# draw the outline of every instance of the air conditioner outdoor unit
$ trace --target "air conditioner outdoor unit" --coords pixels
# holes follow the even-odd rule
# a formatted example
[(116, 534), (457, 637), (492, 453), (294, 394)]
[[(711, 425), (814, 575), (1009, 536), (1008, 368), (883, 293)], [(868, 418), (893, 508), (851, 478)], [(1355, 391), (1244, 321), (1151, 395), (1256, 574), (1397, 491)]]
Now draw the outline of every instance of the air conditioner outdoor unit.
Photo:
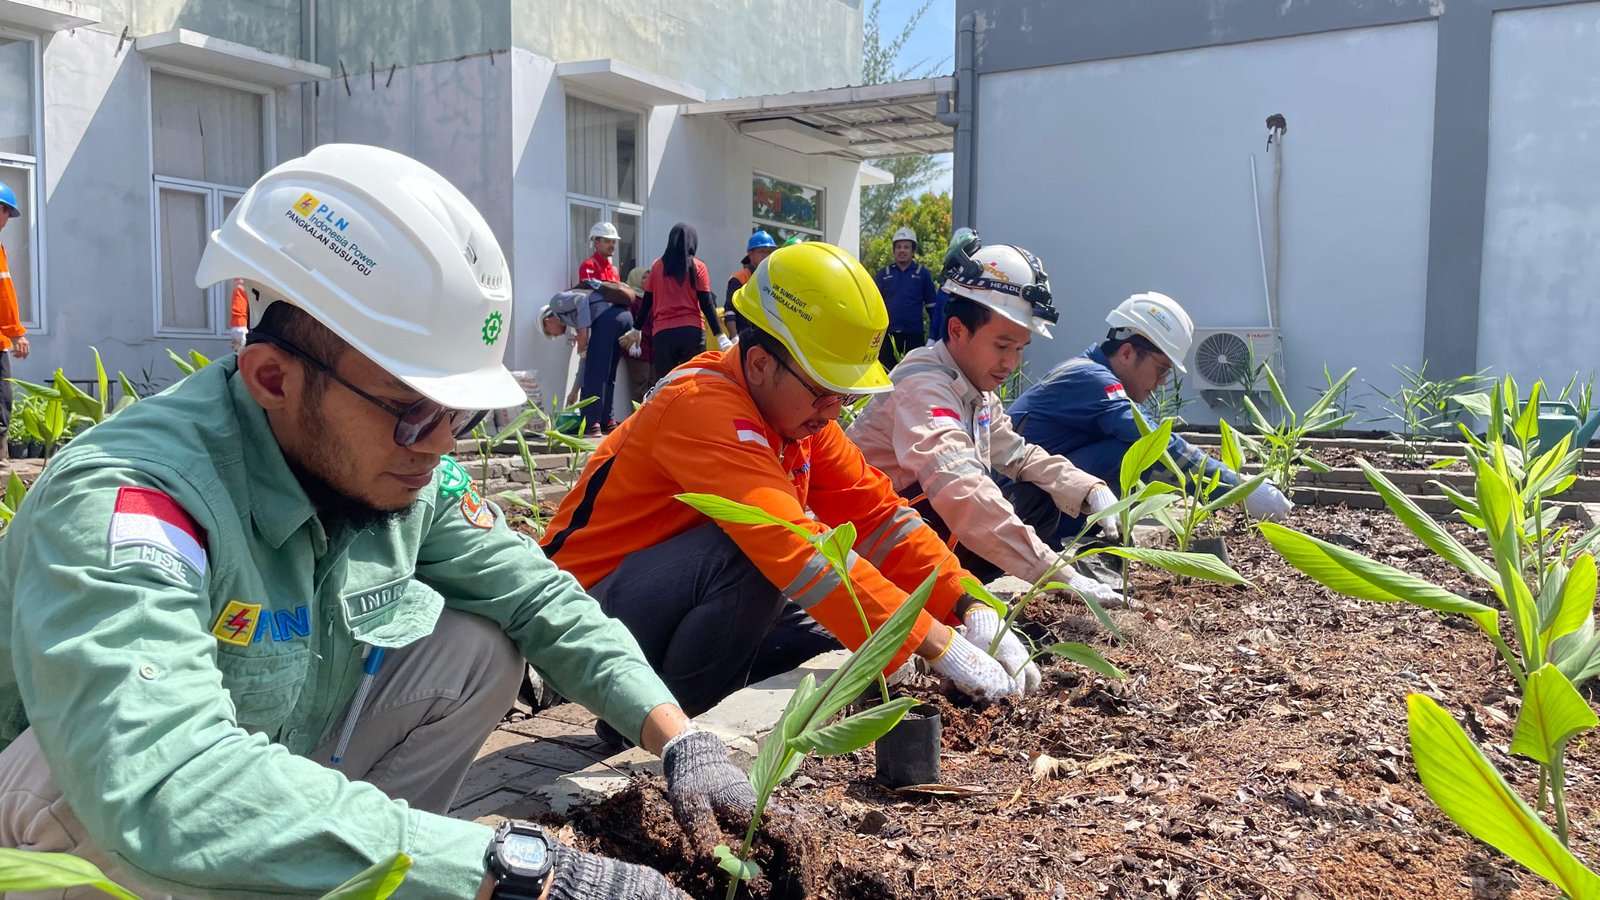
[(1223, 392), (1267, 391), (1266, 380), (1257, 373), (1264, 361), (1273, 367), (1274, 375), (1282, 376), (1281, 336), (1276, 328), (1195, 328), (1189, 370), (1199, 390)]

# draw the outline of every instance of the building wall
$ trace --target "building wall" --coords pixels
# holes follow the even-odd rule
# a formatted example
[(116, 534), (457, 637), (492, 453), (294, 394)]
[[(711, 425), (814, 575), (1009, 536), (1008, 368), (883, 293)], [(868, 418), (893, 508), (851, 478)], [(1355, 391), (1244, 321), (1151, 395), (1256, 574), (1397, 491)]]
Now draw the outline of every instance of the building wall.
[(556, 11), (548, 0), (511, 0), (513, 45), (557, 62), (612, 58), (699, 87), (712, 99), (828, 88), (860, 83), (863, 12), (860, 0), (768, 0), (735, 4), (685, 3), (680, 0), (601, 0), (564, 4)]
[[(676, 107), (659, 107), (646, 114), (645, 196), (640, 258), (651, 261), (664, 250), (671, 226), (683, 220), (698, 230), (700, 258), (706, 263), (719, 306), (725, 282), (739, 265), (751, 220), (751, 174), (756, 171), (825, 188), (824, 218), (827, 237), (855, 253), (859, 223), (858, 191), (859, 165), (836, 159), (805, 156), (741, 137), (720, 118), (680, 116)], [(512, 111), (510, 143), (513, 175), (515, 305), (509, 358), (511, 367), (536, 372), (546, 402), (564, 397), (576, 362), (567, 342), (544, 339), (538, 328), (538, 312), (553, 294), (566, 288), (577, 261), (566, 259), (569, 246), (565, 154), (565, 91), (554, 73), (556, 62), (518, 48), (511, 52)], [(618, 413), (630, 407), (619, 398)]]
[(1600, 138), (1600, 2), (1497, 13), (1493, 22), (1490, 109), (1489, 159), (1478, 364), (1512, 372), (1523, 382), (1542, 376), (1562, 387), (1575, 371), (1587, 379), (1600, 365), (1592, 344), (1573, 331), (1600, 320)]
[(1263, 326), (1268, 319), (1249, 163), (1256, 159), (1264, 243), (1271, 256), (1273, 157), (1265, 152), (1266, 116), (1282, 112), (1288, 120), (1282, 188), (1281, 323), (1289, 387), (1304, 404), (1327, 366), (1339, 372), (1352, 365), (1377, 382), (1391, 376), (1390, 363), (1421, 363), (1426, 284), (1436, 26), (1425, 22), (989, 74), (979, 80), (975, 224), (989, 241), (1026, 245), (1042, 257), (1063, 313), (1054, 341), (1035, 341), (1028, 364), (1037, 375), (1105, 334), (1105, 312), (1131, 293), (1154, 289), (1175, 296), (1202, 326)]

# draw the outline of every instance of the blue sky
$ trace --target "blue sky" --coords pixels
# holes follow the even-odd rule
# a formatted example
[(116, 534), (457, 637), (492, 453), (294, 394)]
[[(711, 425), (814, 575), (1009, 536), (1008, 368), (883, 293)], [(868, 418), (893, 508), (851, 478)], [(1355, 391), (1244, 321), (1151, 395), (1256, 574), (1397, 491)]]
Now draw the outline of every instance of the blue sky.
[[(953, 71), (954, 64), (955, 0), (934, 0), (900, 54), (899, 61), (902, 68), (911, 67), (914, 75), (933, 64), (938, 64), (938, 74), (947, 74)], [(882, 0), (880, 27), (886, 36), (896, 35), (923, 0)], [(945, 167), (929, 186), (935, 192), (951, 190), (951, 184), (948, 155), (942, 157)], [(867, 0), (864, 12), (870, 9), (871, 0)]]

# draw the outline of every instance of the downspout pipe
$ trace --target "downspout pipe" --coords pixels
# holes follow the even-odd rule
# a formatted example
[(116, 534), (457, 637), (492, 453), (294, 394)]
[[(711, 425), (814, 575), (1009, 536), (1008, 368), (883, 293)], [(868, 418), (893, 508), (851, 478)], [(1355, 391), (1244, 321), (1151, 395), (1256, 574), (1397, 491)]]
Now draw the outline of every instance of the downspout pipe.
[(956, 227), (973, 227), (973, 173), (975, 169), (973, 137), (977, 99), (974, 63), (976, 26), (976, 14), (968, 13), (959, 20), (956, 37), (956, 94), (953, 112), (948, 97), (940, 97), (937, 118), (940, 123), (955, 128), (952, 179), (953, 194), (952, 205), (953, 221)]

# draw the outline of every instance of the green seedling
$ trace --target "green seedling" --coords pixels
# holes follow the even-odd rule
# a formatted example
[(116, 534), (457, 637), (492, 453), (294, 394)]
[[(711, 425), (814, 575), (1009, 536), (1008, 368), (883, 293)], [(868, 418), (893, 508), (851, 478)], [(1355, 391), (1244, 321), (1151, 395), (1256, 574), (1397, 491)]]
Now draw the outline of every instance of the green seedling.
[(1331, 384), (1304, 413), (1297, 413), (1291, 406), (1274, 373), (1269, 366), (1264, 371), (1264, 376), (1281, 417), (1276, 423), (1269, 420), (1247, 393), (1242, 402), (1257, 435), (1238, 434), (1239, 441), (1260, 463), (1263, 474), (1286, 490), (1290, 490), (1302, 467), (1317, 472), (1332, 471), (1329, 467), (1310, 456), (1305, 447), (1309, 435), (1340, 429), (1354, 418), (1354, 413), (1340, 413), (1335, 407), (1335, 403), (1356, 371), (1353, 367)]
[[(919, 700), (909, 697), (890, 700), (882, 672), (907, 639), (934, 586), (938, 571), (933, 572), (877, 630), (872, 631), (849, 575), (848, 558), (857, 534), (851, 522), (818, 534), (758, 508), (712, 495), (685, 493), (676, 498), (709, 517), (720, 521), (787, 528), (806, 540), (821, 554), (848, 590), (868, 638), (819, 688), (809, 673), (800, 683), (763, 746), (750, 772), (750, 781), (758, 802), (739, 853), (721, 844), (715, 851), (720, 867), (731, 876), (726, 898), (734, 900), (740, 884), (759, 875), (759, 868), (749, 860), (750, 848), (772, 793), (794, 773), (809, 752), (832, 757), (859, 750), (887, 734)], [(829, 723), (876, 679), (883, 703)]]
[[(1553, 477), (1568, 450), (1555, 447), (1526, 470), (1512, 468), (1501, 433), (1491, 431), (1486, 443), (1490, 453), (1469, 452), (1475, 475), (1473, 508), (1486, 533), (1491, 553), (1489, 561), (1477, 557), (1377, 470), (1362, 462), (1365, 477), (1397, 517), (1431, 550), (1494, 593), (1499, 608), (1478, 603), (1412, 575), (1349, 550), (1268, 522), (1258, 526), (1275, 549), (1295, 568), (1340, 594), (1376, 602), (1406, 602), (1432, 610), (1467, 615), (1494, 645), (1523, 695), (1511, 750), (1539, 763), (1538, 808), (1554, 808), (1557, 833), (1564, 844), (1568, 836), (1563, 752), (1568, 738), (1595, 725), (1594, 717), (1575, 689), (1600, 672), (1600, 637), (1593, 628), (1597, 573), (1593, 554), (1561, 555), (1529, 562), (1526, 550), (1542, 543), (1527, 533), (1544, 525), (1542, 513), (1528, 518), (1525, 498), (1518, 490), (1519, 478), (1537, 485)], [(1501, 632), (1501, 612), (1511, 624), (1510, 640)], [(1531, 494), (1536, 505), (1542, 492), (1535, 488)]]
[[(123, 900), (140, 900), (138, 895), (116, 884), (96, 866), (88, 861), (68, 854), (0, 848), (0, 892), (60, 890), (87, 886)], [(402, 853), (374, 865), (323, 896), (321, 900), (385, 900), (398, 888), (412, 864), (411, 857)]]
[[(1179, 552), (1188, 552), (1191, 544), (1198, 537), (1215, 536), (1214, 514), (1219, 510), (1244, 501), (1266, 480), (1267, 475), (1261, 474), (1222, 491), (1222, 470), (1215, 471), (1211, 476), (1191, 475), (1173, 462), (1169, 454), (1164, 454), (1163, 459), (1168, 469), (1176, 479), (1186, 499), (1178, 512), (1171, 506), (1155, 511), (1154, 516), (1173, 533)], [(1236, 434), (1225, 419), (1219, 422), (1222, 462), (1229, 471), (1241, 472), (1243, 468), (1242, 451)]]
[(1401, 443), (1403, 461), (1413, 465), (1421, 460), (1427, 446), (1455, 429), (1473, 411), (1471, 398), (1485, 384), (1484, 370), (1474, 374), (1438, 381), (1427, 378), (1428, 363), (1425, 359), (1420, 369), (1414, 371), (1408, 367), (1395, 367), (1402, 380), (1402, 385), (1392, 393), (1377, 391), (1384, 399), (1383, 410), (1387, 418), (1401, 422), (1401, 431), (1396, 436)]

